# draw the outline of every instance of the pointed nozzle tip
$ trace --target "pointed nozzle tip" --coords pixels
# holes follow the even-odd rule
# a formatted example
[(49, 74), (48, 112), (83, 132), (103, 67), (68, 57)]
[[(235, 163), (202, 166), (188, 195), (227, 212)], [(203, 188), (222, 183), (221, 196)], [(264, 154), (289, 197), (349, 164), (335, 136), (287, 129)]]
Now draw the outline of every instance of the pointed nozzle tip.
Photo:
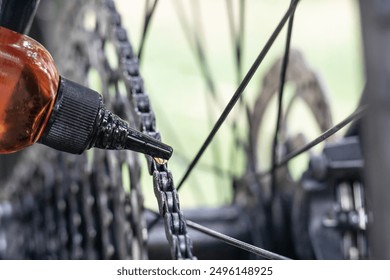
[(173, 152), (173, 148), (168, 145), (163, 143), (155, 138), (148, 135), (135, 130), (135, 129), (128, 127), (127, 128), (128, 133), (126, 143), (126, 148), (134, 151), (143, 153), (152, 157), (158, 162), (163, 162), (168, 160), (172, 156)]
[(147, 154), (158, 160), (159, 159), (163, 160), (164, 161), (169, 160), (173, 153), (173, 148), (170, 146), (163, 143), (159, 141), (155, 140), (156, 141), (150, 142), (148, 144), (149, 148), (148, 149)]

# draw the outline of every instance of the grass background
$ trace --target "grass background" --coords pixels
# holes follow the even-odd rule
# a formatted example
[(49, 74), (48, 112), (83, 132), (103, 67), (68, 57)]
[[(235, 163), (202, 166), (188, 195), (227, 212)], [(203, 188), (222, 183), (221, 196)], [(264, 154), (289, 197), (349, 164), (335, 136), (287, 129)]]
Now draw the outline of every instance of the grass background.
[[(222, 111), (219, 106), (210, 102), (210, 98), (200, 71), (197, 60), (190, 48), (177, 14), (173, 0), (160, 0), (153, 18), (144, 51), (141, 69), (153, 108), (156, 113), (157, 125), (165, 142), (173, 146), (175, 153), (169, 163), (176, 182), (181, 178), (188, 163), (186, 159), (190, 159), (195, 155), (211, 128), (210, 118), (214, 123)], [(302, 0), (297, 8), (293, 32), (292, 47), (303, 52), (307, 61), (320, 76), (329, 94), (334, 122), (338, 122), (355, 109), (364, 83), (362, 66), (359, 17), (357, 1), (351, 0)], [(223, 103), (227, 103), (237, 87), (232, 44), (229, 31), (225, 0), (198, 0), (200, 8), (198, 17), (194, 17), (194, 9), (190, 2), (196, 0), (177, 0), (182, 3), (190, 22), (199, 21), (202, 25), (202, 33), (212, 74)], [(244, 73), (249, 68), (288, 7), (290, 0), (247, 0), (246, 5), (244, 44)], [(198, 205), (214, 205), (228, 203), (231, 199), (231, 180), (227, 177), (217, 176), (207, 168), (196, 168), (181, 190), (181, 200), (183, 208)], [(214, 165), (215, 153), (220, 154), (217, 163), (220, 168), (233, 171), (238, 177), (245, 168), (245, 159), (242, 154), (232, 159), (231, 151), (236, 148), (233, 143), (230, 128), (225, 124), (202, 159), (201, 165)], [(123, 15), (123, 20), (135, 49), (137, 50), (140, 40), (144, 14), (144, 1), (134, 0), (118, 0), (117, 4)], [(262, 77), (276, 58), (282, 54), (285, 40), (285, 29), (281, 34), (254, 78), (244, 93), (246, 101), (251, 105), (258, 94), (262, 81)], [(265, 140), (258, 154), (263, 167), (269, 166), (270, 156), (270, 144), (276, 113), (276, 102), (272, 103), (267, 115), (267, 124), (262, 134)], [(288, 124), (294, 131), (302, 131), (312, 139), (318, 131), (306, 122), (306, 113), (298, 109)], [(155, 207), (151, 180), (145, 170), (143, 182), (147, 207)], [(294, 174), (297, 178), (307, 164), (307, 155), (295, 160)], [(240, 122), (240, 133), (244, 138), (247, 133), (245, 116), (241, 113)], [(212, 115), (208, 114), (207, 103), (211, 105)], [(235, 108), (231, 114), (236, 115), (240, 112)], [(237, 6), (238, 0), (231, 1)]]

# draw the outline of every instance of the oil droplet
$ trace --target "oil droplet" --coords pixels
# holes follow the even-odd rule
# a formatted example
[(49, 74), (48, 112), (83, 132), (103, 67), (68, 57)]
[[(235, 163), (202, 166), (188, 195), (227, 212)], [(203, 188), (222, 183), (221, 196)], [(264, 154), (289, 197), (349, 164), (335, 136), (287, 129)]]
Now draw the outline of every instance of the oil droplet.
[(153, 158), (158, 164), (163, 165), (167, 163), (167, 160), (155, 157)]

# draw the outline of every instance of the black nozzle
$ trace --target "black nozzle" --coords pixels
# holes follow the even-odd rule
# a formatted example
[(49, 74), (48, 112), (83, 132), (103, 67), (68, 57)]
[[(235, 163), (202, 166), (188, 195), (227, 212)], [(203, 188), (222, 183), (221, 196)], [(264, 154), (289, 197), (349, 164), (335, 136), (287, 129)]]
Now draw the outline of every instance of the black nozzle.
[(99, 123), (97, 126), (97, 130), (95, 134), (95, 139), (91, 142), (90, 146), (105, 149), (113, 149), (117, 150), (126, 149), (146, 154), (156, 158), (167, 160), (171, 157), (173, 150), (171, 147), (159, 141), (159, 139), (155, 139), (132, 128), (123, 120), (108, 110), (102, 107), (99, 113)]
[(161, 139), (155, 139), (132, 128), (123, 120), (105, 108), (102, 101), (101, 97), (97, 92), (61, 77), (57, 96), (51, 116), (42, 136), (39, 142), (58, 150), (76, 154), (80, 154), (89, 148), (95, 147), (105, 149), (121, 150), (126, 149), (146, 154), (156, 158), (167, 160), (171, 157), (173, 150), (171, 147), (159, 141)]

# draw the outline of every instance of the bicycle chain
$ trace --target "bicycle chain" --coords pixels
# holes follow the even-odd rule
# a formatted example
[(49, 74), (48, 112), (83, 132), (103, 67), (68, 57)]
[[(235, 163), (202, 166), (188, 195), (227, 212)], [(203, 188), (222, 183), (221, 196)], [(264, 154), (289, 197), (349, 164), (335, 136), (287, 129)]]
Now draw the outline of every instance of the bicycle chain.
[[(150, 105), (148, 96), (145, 91), (142, 77), (140, 75), (138, 61), (134, 54), (125, 29), (121, 25), (121, 18), (115, 7), (114, 1), (110, 0), (104, 0), (103, 2), (109, 12), (107, 20), (102, 20), (105, 22), (110, 22), (111, 26), (110, 38), (114, 41), (120, 56), (120, 70), (121, 77), (125, 83), (131, 90), (129, 97), (139, 119), (139, 129), (143, 132), (156, 139), (161, 140), (160, 134), (156, 129), (156, 124), (155, 115)], [(186, 221), (180, 208), (178, 193), (174, 187), (172, 174), (168, 169), (167, 164), (159, 164), (147, 155), (149, 172), (153, 177), (154, 191), (158, 202), (160, 215), (164, 218), (165, 230), (166, 236), (170, 244), (172, 257), (176, 259), (194, 259), (192, 252), (192, 242), (187, 232)]]
[[(105, 96), (105, 103), (117, 114), (126, 119), (133, 121), (140, 131), (156, 139), (161, 140), (160, 134), (156, 129), (155, 115), (151, 108), (148, 96), (145, 91), (143, 80), (140, 74), (138, 60), (135, 56), (131, 45), (128, 39), (126, 30), (121, 26), (121, 17), (116, 9), (114, 1), (110, 0), (96, 1), (93, 9), (98, 19), (96, 33), (92, 33), (92, 39), (89, 45), (90, 49), (86, 52), (92, 65), (99, 71), (104, 89), (109, 90), (109, 85), (116, 85), (115, 98), (110, 95)], [(192, 243), (187, 231), (185, 219), (180, 209), (178, 196), (173, 184), (172, 175), (167, 168), (167, 164), (161, 165), (157, 164), (151, 157), (147, 157), (149, 172), (153, 177), (154, 187), (159, 206), (161, 216), (164, 218), (166, 235), (171, 247), (172, 257), (176, 259), (193, 259), (192, 248)], [(104, 53), (104, 45), (108, 42), (114, 43), (117, 51), (119, 64), (117, 70), (111, 67)], [(133, 205), (142, 200), (140, 192), (131, 190), (127, 202)], [(118, 85), (119, 81), (123, 81), (128, 90), (127, 95), (128, 100), (124, 100), (124, 95), (119, 92)], [(132, 185), (139, 189), (139, 171), (132, 171)], [(133, 224), (133, 228), (137, 229), (136, 235), (146, 238), (143, 226)], [(139, 216), (143, 209), (132, 207), (132, 211), (127, 211), (127, 215)], [(127, 160), (133, 161), (137, 160), (131, 152)], [(116, 157), (106, 157), (111, 161), (115, 161)], [(112, 168), (113, 173), (117, 168)], [(129, 221), (135, 221), (134, 217)], [(135, 251), (136, 246), (132, 246)]]

